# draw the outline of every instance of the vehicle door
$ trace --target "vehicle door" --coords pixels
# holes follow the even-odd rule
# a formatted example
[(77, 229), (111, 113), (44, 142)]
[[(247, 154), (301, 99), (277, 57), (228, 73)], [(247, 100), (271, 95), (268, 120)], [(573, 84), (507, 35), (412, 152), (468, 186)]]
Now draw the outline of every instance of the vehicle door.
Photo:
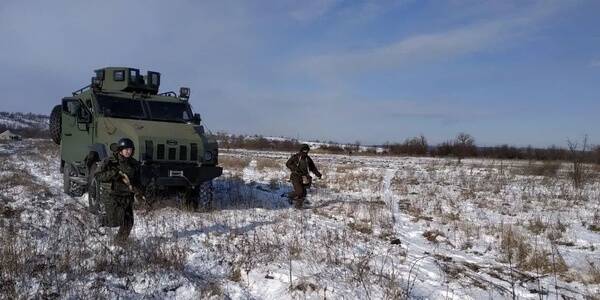
[(62, 159), (67, 162), (74, 162), (79, 163), (84, 160), (89, 150), (88, 146), (93, 143), (92, 126), (92, 115), (88, 107), (78, 98), (64, 98), (62, 101), (62, 120), (61, 147)]

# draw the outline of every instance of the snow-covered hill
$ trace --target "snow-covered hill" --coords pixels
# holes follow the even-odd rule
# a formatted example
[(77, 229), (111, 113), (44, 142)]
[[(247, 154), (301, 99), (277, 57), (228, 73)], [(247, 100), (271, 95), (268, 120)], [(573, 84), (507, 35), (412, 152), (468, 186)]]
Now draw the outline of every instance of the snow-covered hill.
[(112, 244), (116, 229), (98, 228), (94, 216), (87, 212), (87, 197), (73, 198), (63, 194), (56, 146), (49, 141), (36, 140), (0, 145), (0, 294), (0, 298), (140, 299), (145, 298), (200, 299), (442, 299), (553, 299), (591, 299), (600, 293), (600, 185), (596, 169), (583, 189), (574, 189), (564, 166), (545, 176), (530, 175), (532, 166), (522, 162), (467, 160), (458, 165), (454, 159), (370, 157), (314, 154), (313, 158), (324, 175), (310, 190), (308, 209), (294, 210), (280, 195), (290, 189), (284, 164), (290, 153), (238, 150), (222, 151), (220, 161), (225, 169), (224, 175), (215, 182), (217, 193), (213, 211), (191, 212), (177, 208), (177, 203), (149, 211), (142, 209), (135, 211), (135, 224), (129, 244), (123, 247)]
[(6, 112), (0, 112), (0, 126), (5, 127), (9, 129), (41, 129), (43, 130), (48, 129), (49, 123), (49, 117), (45, 115), (26, 113), (14, 112), (16, 113)]

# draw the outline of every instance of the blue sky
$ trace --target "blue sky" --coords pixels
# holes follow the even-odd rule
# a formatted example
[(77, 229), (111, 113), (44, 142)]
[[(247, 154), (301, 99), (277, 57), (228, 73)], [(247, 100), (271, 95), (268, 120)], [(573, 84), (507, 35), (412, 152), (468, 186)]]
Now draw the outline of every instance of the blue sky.
[(600, 144), (600, 1), (335, 1), (94, 1), (8, 1), (0, 2), (0, 88), (2, 95), (0, 111), (28, 111), (47, 114), (60, 98), (88, 83), (94, 68), (122, 65), (162, 72), (162, 90), (177, 90), (180, 85), (192, 87), (191, 102), (212, 131), (285, 136), (346, 142), (381, 143), (423, 134), (434, 144), (449, 139), (459, 132), (471, 133), (483, 145), (503, 144), (545, 146), (553, 144), (564, 146), (567, 139), (579, 139), (587, 133), (594, 144)]

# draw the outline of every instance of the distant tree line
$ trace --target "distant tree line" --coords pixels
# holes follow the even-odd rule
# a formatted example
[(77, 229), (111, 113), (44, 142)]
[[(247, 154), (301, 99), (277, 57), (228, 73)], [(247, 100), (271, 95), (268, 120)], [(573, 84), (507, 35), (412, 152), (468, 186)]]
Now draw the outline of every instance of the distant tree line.
[[(378, 146), (368, 146), (362, 147), (358, 141), (353, 144), (340, 144), (332, 142), (326, 142), (314, 141), (321, 144), (315, 151), (321, 153), (354, 155), (352, 154), (369, 155), (452, 157), (459, 159), (470, 158), (516, 159), (546, 161), (559, 161), (570, 160), (576, 154), (579, 160), (583, 162), (600, 164), (600, 146), (592, 147), (587, 146), (580, 149), (573, 149), (572, 144), (567, 148), (552, 146), (544, 148), (524, 147), (517, 147), (508, 145), (490, 146), (477, 146), (474, 137), (465, 133), (459, 133), (454, 139), (431, 146), (423, 135), (406, 139), (400, 143), (388, 143)], [(301, 143), (297, 139), (275, 138), (266, 138), (260, 135), (249, 136), (228, 134), (220, 132), (213, 135), (219, 142), (220, 148), (229, 149), (238, 148), (242, 149), (296, 152), (300, 147)], [(6, 130), (10, 130), (26, 138), (50, 138), (47, 124), (48, 116), (29, 113), (16, 113), (0, 112), (0, 117), (29, 125), (29, 127), (19, 127), (0, 123), (0, 133)]]
[(219, 148), (232, 149), (240, 148), (238, 149), (260, 150), (283, 151), (299, 151), (301, 143), (294, 139), (268, 139), (259, 135), (252, 136), (236, 135), (232, 135), (224, 133), (217, 133), (213, 135), (219, 142)]
[[(435, 145), (430, 145), (423, 135), (406, 139), (400, 143), (385, 143), (385, 145), (360, 147), (360, 143), (348, 144), (340, 144), (332, 142), (326, 142), (314, 141), (322, 144), (313, 152), (324, 153), (354, 155), (352, 154), (369, 155), (395, 156), (452, 157), (456, 158), (460, 161), (464, 158), (518, 159), (523, 160), (554, 161), (563, 161), (570, 160), (573, 156), (573, 150), (554, 146), (544, 148), (524, 147), (517, 147), (508, 145), (490, 146), (477, 146), (474, 137), (465, 133), (459, 133), (455, 138)], [(219, 133), (214, 136), (219, 140), (220, 147), (227, 149), (236, 148), (256, 150), (295, 151), (299, 150), (300, 142), (294, 139), (288, 140), (268, 139), (258, 135), (254, 136), (230, 135), (223, 133)], [(600, 146), (578, 151), (578, 156), (583, 158), (585, 162), (600, 164)]]
[(404, 143), (396, 144), (388, 144), (384, 145), (385, 153), (392, 155), (425, 156), (446, 157), (454, 157), (460, 160), (469, 157), (475, 158), (512, 159), (547, 161), (562, 161), (572, 159), (575, 152), (584, 161), (590, 163), (596, 163), (600, 164), (600, 146), (596, 146), (595, 148), (585, 147), (579, 150), (572, 149), (571, 145), (567, 148), (561, 148), (554, 145), (544, 148), (535, 148), (531, 146), (525, 147), (518, 147), (507, 145), (481, 147), (476, 145), (475, 140), (471, 135), (464, 133), (459, 133), (454, 139), (431, 146), (427, 144), (427, 140), (422, 136), (406, 139)]

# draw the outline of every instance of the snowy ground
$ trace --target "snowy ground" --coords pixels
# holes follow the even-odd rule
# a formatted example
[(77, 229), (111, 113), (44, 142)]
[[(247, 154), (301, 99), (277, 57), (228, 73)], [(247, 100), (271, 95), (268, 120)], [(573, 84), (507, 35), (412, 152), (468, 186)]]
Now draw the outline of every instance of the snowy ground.
[(569, 179), (569, 165), (565, 164), (559, 169), (549, 165), (487, 160), (466, 160), (459, 164), (454, 160), (427, 158), (403, 158), (314, 155), (314, 160), (325, 176), (310, 189), (309, 208), (295, 211), (280, 195), (290, 189), (284, 164), (289, 154), (238, 150), (221, 153), (220, 160), (226, 172), (215, 184), (217, 191), (214, 211), (192, 212), (170, 207), (149, 211), (136, 210), (134, 230), (129, 245), (122, 247), (112, 244), (116, 229), (98, 229), (95, 219), (86, 210), (87, 197), (73, 198), (62, 193), (62, 175), (58, 172), (57, 149), (50, 141), (39, 140), (0, 145), (0, 298), (142, 298), (149, 297), (187, 299), (209, 298), (220, 299), (450, 299), (557, 298), (594, 299), (600, 292), (600, 192), (598, 168), (588, 170), (586, 186), (575, 189)]

